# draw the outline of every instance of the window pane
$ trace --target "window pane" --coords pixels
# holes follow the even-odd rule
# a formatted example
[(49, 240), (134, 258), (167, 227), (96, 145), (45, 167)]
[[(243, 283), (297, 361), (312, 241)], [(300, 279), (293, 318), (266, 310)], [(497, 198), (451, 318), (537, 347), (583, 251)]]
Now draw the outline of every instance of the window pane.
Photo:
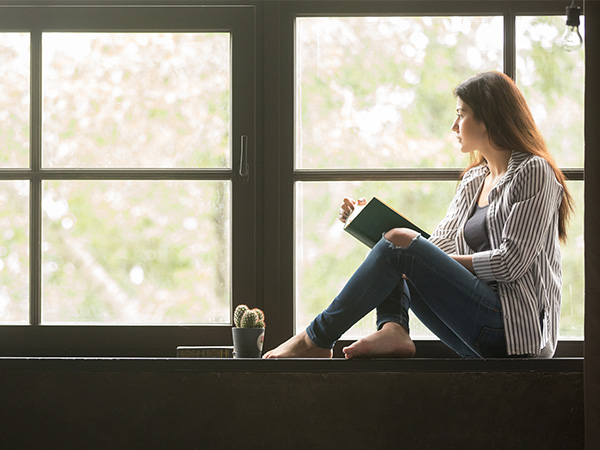
[[(541, 17), (516, 17), (517, 49), (517, 82), (526, 97), (535, 119), (560, 167), (584, 167), (584, 49), (568, 53), (558, 45), (565, 28), (565, 16)], [(584, 36), (583, 15), (580, 33)]]
[(30, 38), (28, 33), (0, 33), (0, 168), (21, 168), (29, 166), (29, 145), (30, 73)]
[[(456, 182), (339, 182), (297, 183), (296, 188), (296, 211), (297, 221), (296, 246), (296, 330), (303, 330), (316, 315), (329, 305), (361, 263), (369, 249), (343, 230), (343, 225), (337, 219), (337, 212), (344, 196), (356, 198), (377, 196), (399, 210), (430, 233), (443, 217), (455, 191)], [(563, 274), (562, 309), (559, 334), (561, 338), (583, 338), (584, 299), (583, 182), (569, 182), (568, 186), (577, 206), (569, 227), (569, 240), (562, 248)], [(361, 337), (375, 331), (375, 314), (370, 314), (347, 333), (346, 338)], [(411, 336), (415, 338), (434, 337), (411, 313)]]
[[(584, 49), (568, 53), (560, 47), (559, 42), (565, 27), (564, 16), (539, 16), (537, 17), (516, 17), (517, 45), (517, 81), (527, 99), (535, 119), (543, 134), (551, 151), (559, 165), (563, 167), (584, 167)], [(560, 338), (583, 337), (584, 325), (584, 299), (583, 182), (569, 182), (569, 187), (576, 202), (577, 208), (569, 229), (569, 241), (563, 248), (563, 302), (560, 329)], [(584, 17), (579, 31), (584, 36)]]
[[(427, 231), (432, 232), (444, 216), (455, 191), (457, 182), (418, 182), (305, 182), (296, 184), (296, 215), (297, 219), (295, 264), (296, 270), (296, 330), (303, 330), (315, 316), (331, 302), (361, 263), (368, 252), (368, 248), (343, 230), (343, 224), (337, 220), (337, 216), (342, 199), (346, 196), (356, 198), (365, 197), (369, 199), (376, 196), (397, 209)], [(375, 318), (371, 315), (360, 322), (347, 333), (346, 337), (363, 336), (375, 330)], [(416, 337), (432, 336), (430, 332), (412, 317), (411, 324), (411, 336)]]
[(226, 33), (44, 33), (43, 38), (43, 166), (48, 167), (87, 168), (91, 167), (114, 168), (128, 167), (171, 168), (227, 168), (231, 166), (230, 145), (230, 35)]
[(231, 270), (231, 187), (228, 181), (48, 181), (43, 183), (43, 293), (42, 302), (43, 322), (86, 323), (228, 323), (230, 314)]
[(29, 241), (29, 183), (25, 181), (0, 181), (0, 323), (27, 323), (29, 319), (29, 253), (28, 249)]
[(568, 242), (562, 246), (563, 276), (562, 307), (559, 334), (559, 338), (583, 338), (584, 334), (584, 182), (568, 182), (568, 188), (576, 203), (575, 213), (568, 228)]
[(455, 149), (455, 141), (450, 130), (456, 106), (452, 91), (457, 84), (478, 72), (489, 70), (503, 70), (503, 21), (501, 17), (368, 17), (328, 18), (298, 18), (296, 24), (296, 153), (295, 166), (300, 169), (430, 167), (463, 167), (467, 165), (467, 158)]

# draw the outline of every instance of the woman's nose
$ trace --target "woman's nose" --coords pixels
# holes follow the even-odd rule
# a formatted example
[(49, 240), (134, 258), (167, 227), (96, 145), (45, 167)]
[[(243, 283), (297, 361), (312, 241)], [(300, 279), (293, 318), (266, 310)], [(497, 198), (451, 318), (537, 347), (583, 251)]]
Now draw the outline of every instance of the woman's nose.
[(458, 132), (458, 116), (453, 123), (452, 127), (451, 128), (452, 131)]

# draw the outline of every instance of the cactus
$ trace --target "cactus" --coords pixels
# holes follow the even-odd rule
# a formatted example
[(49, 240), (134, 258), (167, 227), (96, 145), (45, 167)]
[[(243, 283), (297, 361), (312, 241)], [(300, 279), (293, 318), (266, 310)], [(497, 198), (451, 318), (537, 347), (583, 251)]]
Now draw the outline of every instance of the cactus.
[(243, 314), (249, 310), (248, 306), (244, 305), (245, 304), (241, 304), (236, 307), (236, 308), (234, 312), (234, 325), (237, 327), (241, 327), (241, 321)]
[(262, 310), (258, 309), (259, 308), (250, 309), (245, 305), (238, 305), (234, 312), (234, 324), (236, 327), (247, 328), (265, 328), (265, 316)]
[(245, 328), (255, 328), (258, 321), (258, 315), (255, 311), (251, 310), (249, 310), (244, 313), (240, 322), (240, 327)]
[(257, 313), (258, 317), (258, 321), (260, 322), (264, 322), (265, 320), (264, 312), (258, 308), (254, 308), (253, 311), (255, 311)]

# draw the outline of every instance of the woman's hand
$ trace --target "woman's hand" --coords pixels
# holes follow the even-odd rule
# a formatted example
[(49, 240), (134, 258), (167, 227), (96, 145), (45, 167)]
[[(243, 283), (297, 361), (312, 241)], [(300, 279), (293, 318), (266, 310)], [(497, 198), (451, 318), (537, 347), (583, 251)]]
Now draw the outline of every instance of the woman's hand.
[(355, 206), (364, 206), (367, 202), (365, 198), (361, 198), (356, 201), (350, 198), (344, 198), (338, 215), (338, 219), (343, 223), (345, 223), (350, 213), (354, 210)]

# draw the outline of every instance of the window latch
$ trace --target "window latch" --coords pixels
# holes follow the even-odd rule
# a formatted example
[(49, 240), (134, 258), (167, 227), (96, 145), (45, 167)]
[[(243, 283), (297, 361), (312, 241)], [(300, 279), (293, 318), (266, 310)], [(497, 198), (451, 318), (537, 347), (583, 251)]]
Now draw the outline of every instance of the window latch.
[(242, 180), (242, 182), (247, 183), (249, 180), (249, 165), (247, 160), (248, 144), (248, 135), (241, 135), (241, 146), (240, 159), (239, 174)]

